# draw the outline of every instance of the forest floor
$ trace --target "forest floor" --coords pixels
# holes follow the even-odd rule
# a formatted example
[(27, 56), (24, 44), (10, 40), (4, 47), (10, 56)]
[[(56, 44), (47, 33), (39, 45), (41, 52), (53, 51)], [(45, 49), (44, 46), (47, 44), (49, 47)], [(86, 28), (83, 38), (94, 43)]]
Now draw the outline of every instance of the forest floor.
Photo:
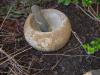
[[(30, 75), (81, 75), (86, 72), (95, 69), (100, 69), (100, 51), (99, 51), (92, 55), (88, 55), (85, 50), (77, 39), (73, 34), (73, 32), (69, 41), (63, 48), (58, 51), (54, 52), (41, 52), (36, 50), (29, 45), (26, 41), (24, 37), (23, 28), (25, 21), (27, 17), (20, 17), (13, 20), (0, 17), (0, 57), (0, 75), (24, 75), (25, 74)], [(76, 32), (82, 43), (90, 42), (92, 40), (96, 38), (100, 37), (100, 22), (95, 21), (90, 18), (85, 14), (78, 8), (75, 5), (71, 4), (70, 6), (66, 6), (51, 2), (47, 2), (47, 3), (41, 5), (41, 7), (46, 8), (53, 8), (57, 9), (61, 11), (69, 17), (72, 27), (73, 31)], [(5, 15), (6, 17), (8, 16), (6, 15)]]

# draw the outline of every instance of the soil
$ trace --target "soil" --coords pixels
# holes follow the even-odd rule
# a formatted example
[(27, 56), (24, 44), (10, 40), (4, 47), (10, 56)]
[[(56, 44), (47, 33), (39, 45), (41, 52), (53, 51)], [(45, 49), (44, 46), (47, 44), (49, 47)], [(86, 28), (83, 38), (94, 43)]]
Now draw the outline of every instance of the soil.
[[(14, 54), (21, 52), (23, 52), (17, 55), (14, 57), (16, 61), (20, 64), (20, 66), (27, 70), (29, 75), (62, 75), (81, 75), (86, 72), (95, 69), (100, 69), (100, 51), (99, 51), (92, 55), (88, 55), (84, 49), (82, 48), (80, 44), (77, 40), (73, 34), (72, 34), (70, 39), (68, 43), (61, 49), (59, 51), (53, 52), (41, 52), (36, 50), (29, 45), (26, 41), (24, 37), (23, 30), (24, 23), (26, 18), (18, 18), (14, 20), (9, 20), (7, 19), (4, 23), (2, 28), (0, 31), (0, 35), (4, 35), (5, 36), (0, 36), (0, 45), (5, 52), (10, 55), (12, 53), (14, 53), (10, 56), (16, 55)], [(100, 23), (91, 19), (87, 16), (78, 8), (74, 5), (72, 4), (69, 6), (59, 5), (56, 3), (49, 2), (42, 5), (40, 5), (44, 8), (55, 8), (61, 11), (66, 14), (69, 18), (72, 26), (73, 31), (75, 31), (83, 43), (89, 42), (90, 41), (96, 38), (100, 37)], [(0, 66), (0, 75), (6, 75), (8, 74), (10, 70), (9, 67), (11, 67), (11, 65), (9, 61), (1, 65)], [(0, 62), (6, 61), (7, 57), (5, 59), (1, 60), (1, 58), (5, 57), (6, 56), (1, 53), (0, 59)], [(4, 19), (0, 18), (0, 25), (2, 25), (3, 20)], [(45, 54), (56, 54), (54, 55), (43, 55)], [(31, 66), (29, 69), (30, 61), (31, 62)], [(63, 55), (56, 55), (58, 54), (65, 54)], [(25, 74), (21, 74), (19, 75), (23, 75)], [(80, 56), (78, 56), (76, 55), (80, 55)], [(83, 56), (81, 56), (81, 55), (85, 55)], [(69, 55), (71, 56), (66, 56)], [(18, 51), (19, 49), (20, 51)], [(7, 35), (9, 36), (6, 36)], [(17, 51), (19, 52), (16, 52)]]

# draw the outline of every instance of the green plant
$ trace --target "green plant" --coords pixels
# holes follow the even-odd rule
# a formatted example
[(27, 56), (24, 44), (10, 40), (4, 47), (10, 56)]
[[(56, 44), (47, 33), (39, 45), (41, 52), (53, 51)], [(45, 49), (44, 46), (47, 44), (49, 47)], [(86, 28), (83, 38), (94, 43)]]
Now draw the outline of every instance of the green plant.
[(61, 3), (65, 5), (69, 5), (71, 3), (77, 4), (75, 3), (81, 3), (82, 5), (87, 7), (92, 5), (93, 3), (98, 4), (96, 3), (100, 4), (100, 0), (58, 0), (58, 3)]
[(98, 4), (99, 3), (100, 5), (100, 0), (96, 0)]
[(100, 19), (100, 15), (99, 13), (96, 17), (99, 19)]
[(93, 4), (93, 0), (82, 0), (83, 7), (84, 6), (86, 6), (87, 7), (92, 5)]
[(61, 3), (65, 5), (69, 5), (71, 2), (71, 0), (58, 0), (58, 3)]
[[(58, 3), (61, 3), (65, 5), (69, 5), (71, 3), (75, 3), (73, 4), (80, 3), (81, 3), (81, 1), (79, 0), (58, 0)], [(88, 6), (92, 5), (93, 4), (93, 0), (82, 0), (82, 1), (82, 5), (87, 7)]]
[[(64, 5), (70, 5), (71, 3), (76, 4), (81, 4), (85, 9), (82, 9), (81, 7), (82, 12), (84, 10), (85, 14), (88, 15), (89, 15), (89, 17), (100, 22), (100, 17), (98, 16), (99, 12), (98, 4), (100, 4), (100, 0), (58, 0), (58, 3), (60, 3)], [(95, 8), (98, 10), (93, 10), (95, 9), (91, 6), (94, 4), (97, 6)], [(80, 6), (79, 5), (79, 7), (80, 7)], [(92, 10), (91, 11), (91, 9), (92, 9)], [(88, 13), (87, 14), (87, 12), (88, 12)], [(91, 17), (91, 15), (92, 15), (92, 16)]]
[(100, 50), (100, 38), (98, 38), (94, 40), (89, 43), (84, 44), (83, 46), (87, 51), (88, 54), (93, 54), (99, 50)]

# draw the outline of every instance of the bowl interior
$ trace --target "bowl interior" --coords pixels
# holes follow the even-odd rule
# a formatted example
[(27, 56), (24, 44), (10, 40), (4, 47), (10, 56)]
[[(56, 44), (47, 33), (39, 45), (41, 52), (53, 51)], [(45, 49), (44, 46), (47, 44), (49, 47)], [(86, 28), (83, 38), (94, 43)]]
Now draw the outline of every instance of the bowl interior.
[(43, 15), (47, 21), (52, 32), (53, 31), (55, 30), (58, 29), (64, 25), (67, 19), (67, 17), (61, 12), (55, 9), (46, 9), (42, 10)]

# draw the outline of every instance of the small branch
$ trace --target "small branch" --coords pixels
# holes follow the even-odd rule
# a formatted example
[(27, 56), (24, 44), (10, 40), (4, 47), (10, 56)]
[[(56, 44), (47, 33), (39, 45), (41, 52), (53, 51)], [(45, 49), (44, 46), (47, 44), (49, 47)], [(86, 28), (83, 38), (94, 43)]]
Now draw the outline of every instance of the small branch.
[[(59, 57), (59, 59), (56, 63), (56, 64), (51, 67), (51, 70), (54, 70), (61, 61), (63, 58), (62, 56), (60, 59)], [(79, 47), (72, 48), (68, 50), (67, 50), (63, 53), (64, 55), (68, 52), (72, 51), (79, 48), (81, 46), (77, 46)]]
[[(17, 50), (14, 52), (8, 55), (13, 56), (14, 54), (18, 54), (17, 53), (22, 51), (26, 48), (28, 47), (26, 46), (22, 48)], [(1, 61), (6, 58), (8, 57), (6, 55), (4, 58), (3, 56), (0, 60)], [(4, 46), (0, 47), (3, 48), (3, 47)]]
[(42, 69), (41, 69), (37, 72), (32, 75), (36, 75), (42, 72), (43, 70), (44, 72), (45, 67)]
[(9, 36), (13, 36), (11, 35), (0, 35), (0, 37), (2, 37), (7, 36), (5, 37)]
[(92, 19), (95, 19), (87, 13), (83, 8), (76, 4), (77, 7), (81, 9), (84, 13)]
[(29, 63), (28, 69), (29, 71), (31, 67), (34, 59), (33, 60), (33, 55), (32, 58), (30, 59), (32, 59)]
[(91, 55), (71, 55), (59, 54), (42, 54), (45, 56), (58, 56), (71, 57), (90, 57), (88, 56), (93, 57), (99, 59), (100, 59), (100, 57), (95, 56)]
[(100, 22), (100, 21), (89, 9), (88, 11), (94, 18), (96, 20)]
[(83, 44), (80, 39), (76, 32), (72, 31), (73, 34), (76, 38), (85, 51), (88, 55), (87, 51), (83, 46)]
[[(1, 63), (0, 64), (1, 65), (12, 59), (16, 56), (32, 48), (32, 47), (29, 48), (24, 50), (12, 56), (8, 59)], [(1, 52), (1, 51), (0, 50), (0, 52)]]
[[(28, 74), (26, 73), (27, 71), (20, 66), (17, 65), (19, 65), (15, 59), (14, 58), (14, 57), (9, 56), (5, 51), (0, 48), (0, 52), (4, 54), (8, 57), (8, 59), (1, 63), (0, 64), (1, 65), (6, 62), (9, 61), (10, 61), (11, 65), (15, 67), (16, 69), (17, 70), (19, 71), (17, 72), (24, 73), (26, 75)], [(14, 56), (15, 56), (15, 55), (14, 54)], [(25, 73), (25, 71), (26, 71), (26, 72)]]
[(0, 31), (1, 30), (4, 24), (4, 23), (6, 20), (12, 8), (12, 6), (11, 6), (8, 11), (6, 16), (5, 17), (0, 27)]
[(72, 31), (73, 34), (76, 38), (80, 44), (82, 47), (83, 45), (83, 44), (80, 39), (76, 32)]
[[(6, 52), (1, 49), (0, 48), (0, 52), (4, 54), (9, 58), (7, 59), (11, 59), (10, 62), (12, 66), (15, 64), (19, 65), (18, 64), (15, 60), (16, 59), (14, 59), (7, 54)], [(22, 69), (16, 66), (16, 69), (20, 72), (22, 72)], [(1, 62), (1, 64), (2, 64), (2, 63)]]
[(99, 4), (97, 2), (97, 5), (96, 14), (99, 15)]
[[(9, 71), (15, 74), (13, 75), (18, 75), (17, 71), (16, 73), (12, 68), (8, 68), (11, 70)], [(9, 72), (9, 74), (10, 74), (10, 73)]]
[(92, 7), (91, 5), (89, 8), (89, 10), (91, 10), (96, 17), (97, 14), (93, 8)]
[(86, 12), (83, 8), (76, 4), (76, 6), (80, 8), (82, 11), (84, 13), (93, 20), (100, 22), (100, 20), (99, 19), (95, 17), (95, 18)]

